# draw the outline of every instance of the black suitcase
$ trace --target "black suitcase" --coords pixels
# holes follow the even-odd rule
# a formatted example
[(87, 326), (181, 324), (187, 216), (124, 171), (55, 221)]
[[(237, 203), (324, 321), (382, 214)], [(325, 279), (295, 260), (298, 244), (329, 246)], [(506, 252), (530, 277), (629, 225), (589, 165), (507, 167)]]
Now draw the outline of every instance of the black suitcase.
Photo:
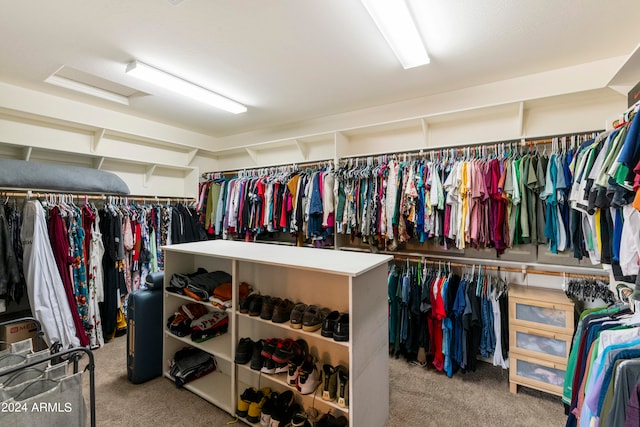
[(139, 290), (130, 294), (128, 298), (127, 321), (127, 374), (130, 381), (136, 385), (162, 375), (162, 335), (163, 331), (162, 306), (162, 294), (161, 287), (154, 287), (146, 290)]

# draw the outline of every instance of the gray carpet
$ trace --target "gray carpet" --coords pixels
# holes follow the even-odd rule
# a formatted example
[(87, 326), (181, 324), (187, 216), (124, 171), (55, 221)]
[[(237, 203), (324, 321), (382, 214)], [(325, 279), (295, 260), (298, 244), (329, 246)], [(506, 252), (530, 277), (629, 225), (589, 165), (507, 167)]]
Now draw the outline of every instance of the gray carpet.
[[(390, 416), (386, 426), (435, 426), (439, 427), (456, 426), (523, 426), (539, 427), (564, 425), (566, 420), (560, 398), (524, 388), (516, 395), (509, 393), (508, 373), (483, 362), (478, 362), (478, 371), (471, 373), (457, 374), (451, 379), (433, 369), (410, 365), (402, 359), (390, 359)], [(224, 426), (234, 421), (233, 417), (186, 390), (177, 389), (169, 379), (158, 378), (139, 385), (130, 384), (126, 375), (126, 337), (120, 337), (94, 352), (96, 363), (96, 417), (98, 426), (138, 426), (143, 427), (164, 426)], [(88, 396), (88, 375), (85, 375), (85, 396)]]

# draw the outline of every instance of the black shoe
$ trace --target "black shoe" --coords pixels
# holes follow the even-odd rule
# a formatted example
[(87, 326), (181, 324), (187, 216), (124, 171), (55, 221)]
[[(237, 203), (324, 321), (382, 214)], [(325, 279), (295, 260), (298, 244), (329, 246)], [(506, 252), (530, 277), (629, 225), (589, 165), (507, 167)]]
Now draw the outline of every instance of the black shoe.
[(262, 349), (265, 341), (260, 339), (259, 341), (255, 342), (253, 348), (253, 354), (251, 358), (250, 369), (260, 371), (263, 366), (264, 362), (264, 358), (261, 354)]
[(285, 300), (281, 300), (278, 304), (274, 306), (272, 320), (273, 323), (282, 323), (286, 322), (290, 320), (291, 313), (294, 307), (294, 303), (286, 298)]
[(240, 364), (245, 364), (250, 361), (253, 355), (254, 341), (253, 343), (252, 339), (247, 337), (248, 338), (241, 338), (237, 346), (235, 356), (235, 363)]
[(250, 294), (246, 299), (240, 300), (239, 305), (239, 309), (240, 313), (247, 314), (249, 313), (251, 304), (254, 299), (260, 295), (256, 294)]
[(263, 407), (260, 419), (260, 424), (263, 426), (271, 426), (271, 420), (272, 416), (276, 410), (278, 401), (279, 393), (274, 391), (271, 394), (269, 398)]
[(273, 312), (276, 305), (280, 304), (283, 301), (279, 298), (265, 297), (263, 300), (261, 313), (260, 314), (260, 318), (264, 320), (271, 320), (273, 316)]
[(269, 338), (265, 340), (265, 341), (262, 348), (261, 354), (264, 358), (271, 359), (278, 346), (280, 339), (276, 338)]
[(257, 316), (261, 314), (263, 302), (265, 298), (269, 298), (259, 295), (255, 295), (251, 300), (249, 303), (249, 315), (252, 316)]
[(336, 326), (334, 331), (333, 338), (336, 341), (349, 341), (349, 313), (342, 313), (336, 323)]
[(276, 403), (276, 407), (272, 414), (271, 419), (271, 427), (283, 427), (287, 425), (293, 413), (294, 398), (294, 394), (291, 390), (287, 390), (280, 394)]
[(325, 337), (332, 338), (335, 330), (337, 320), (340, 316), (340, 313), (337, 311), (332, 311), (324, 320), (322, 326), (321, 335)]

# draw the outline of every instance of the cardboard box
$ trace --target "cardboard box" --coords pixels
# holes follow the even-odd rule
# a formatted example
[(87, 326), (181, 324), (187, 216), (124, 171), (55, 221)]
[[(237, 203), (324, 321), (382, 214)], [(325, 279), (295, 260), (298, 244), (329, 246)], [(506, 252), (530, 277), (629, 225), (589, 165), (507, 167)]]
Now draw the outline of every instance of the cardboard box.
[(37, 326), (35, 322), (31, 321), (24, 321), (17, 323), (11, 324), (0, 327), (0, 350), (7, 348), (9, 344), (21, 341), (32, 337), (34, 351), (37, 347)]

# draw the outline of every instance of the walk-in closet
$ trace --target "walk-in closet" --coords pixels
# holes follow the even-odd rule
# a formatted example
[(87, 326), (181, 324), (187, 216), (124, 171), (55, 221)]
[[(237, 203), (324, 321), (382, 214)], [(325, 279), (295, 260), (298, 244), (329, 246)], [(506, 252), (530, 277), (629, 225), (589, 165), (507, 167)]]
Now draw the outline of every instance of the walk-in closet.
[(443, 2), (416, 0), (276, 0), (269, 2), (242, 0), (24, 1), (0, 5), (0, 390), (0, 426), (152, 426), (159, 425), (296, 427), (495, 426), (640, 427), (640, 37), (635, 36), (640, 5), (630, 1)]

